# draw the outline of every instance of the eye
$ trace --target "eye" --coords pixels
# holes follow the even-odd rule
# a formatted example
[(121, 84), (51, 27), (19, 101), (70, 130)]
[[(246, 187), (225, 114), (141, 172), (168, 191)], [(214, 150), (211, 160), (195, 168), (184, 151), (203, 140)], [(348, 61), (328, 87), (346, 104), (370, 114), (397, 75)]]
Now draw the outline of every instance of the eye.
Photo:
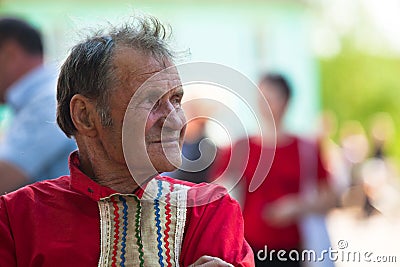
[(158, 108), (160, 101), (161, 100), (151, 100), (149, 101), (152, 106), (151, 105), (152, 109), (153, 110), (154, 110)]
[(182, 96), (177, 94), (175, 95), (173, 95), (170, 101), (171, 101), (172, 105), (176, 108), (182, 107), (181, 106), (181, 102)]
[(143, 102), (143, 103), (145, 107), (153, 110), (157, 108), (159, 104), (159, 98), (158, 100), (157, 96), (150, 95), (148, 96), (147, 96)]

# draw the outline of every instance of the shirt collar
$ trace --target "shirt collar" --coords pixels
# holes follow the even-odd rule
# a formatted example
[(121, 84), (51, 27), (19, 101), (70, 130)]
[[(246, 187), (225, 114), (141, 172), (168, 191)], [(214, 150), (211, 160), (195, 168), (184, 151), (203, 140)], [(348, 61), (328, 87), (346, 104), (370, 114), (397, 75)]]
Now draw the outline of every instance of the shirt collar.
[(54, 81), (54, 90), (56, 90), (55, 85), (56, 85), (57, 73), (54, 66), (46, 66), (42, 65), (35, 68), (29, 72), (10, 86), (6, 93), (6, 101), (15, 112), (19, 111), (25, 104), (41, 90), (43, 90), (43, 86), (42, 84), (48, 81)]
[[(78, 151), (74, 151), (69, 158), (69, 165), (71, 180), (71, 188), (87, 196), (96, 201), (98, 201), (102, 198), (105, 198), (113, 194), (119, 193), (108, 187), (100, 185), (94, 181), (80, 170), (80, 164), (79, 155)], [(139, 187), (134, 193), (138, 198), (141, 198), (144, 192), (143, 188)]]

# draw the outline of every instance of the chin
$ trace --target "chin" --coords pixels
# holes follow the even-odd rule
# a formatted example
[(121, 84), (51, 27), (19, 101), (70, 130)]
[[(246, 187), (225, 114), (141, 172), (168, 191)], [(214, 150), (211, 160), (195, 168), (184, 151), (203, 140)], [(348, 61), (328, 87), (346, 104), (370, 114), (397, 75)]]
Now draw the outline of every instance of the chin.
[(168, 156), (168, 158), (164, 155), (157, 155), (156, 157), (152, 157), (151, 159), (153, 167), (160, 173), (165, 172), (170, 172), (176, 170), (182, 164), (182, 160), (180, 154), (177, 156)]
[(177, 168), (171, 165), (170, 166), (162, 168), (162, 170), (158, 171), (159, 173), (168, 172), (172, 172), (176, 170)]

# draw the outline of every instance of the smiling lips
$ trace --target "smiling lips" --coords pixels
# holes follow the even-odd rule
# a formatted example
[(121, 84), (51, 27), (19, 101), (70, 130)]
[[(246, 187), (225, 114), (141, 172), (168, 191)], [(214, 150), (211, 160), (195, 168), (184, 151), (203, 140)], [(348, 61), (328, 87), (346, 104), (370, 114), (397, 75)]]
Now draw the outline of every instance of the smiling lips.
[(179, 140), (175, 138), (173, 139), (165, 139), (161, 141), (161, 140), (150, 141), (149, 143), (164, 143), (162, 144), (167, 143), (178, 142)]
[(167, 136), (169, 137), (165, 137), (159, 138), (161, 137), (155, 138), (153, 138), (149, 140), (147, 140), (147, 143), (164, 143), (162, 144), (166, 143), (179, 142), (179, 136)]

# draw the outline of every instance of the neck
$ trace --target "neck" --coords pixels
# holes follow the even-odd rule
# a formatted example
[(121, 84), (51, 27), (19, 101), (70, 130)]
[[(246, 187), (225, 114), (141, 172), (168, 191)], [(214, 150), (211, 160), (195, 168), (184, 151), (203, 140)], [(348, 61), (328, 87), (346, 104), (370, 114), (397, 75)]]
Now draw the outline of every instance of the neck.
[(281, 127), (281, 125), (276, 123), (273, 127), (266, 127), (263, 129), (262, 140), (263, 138), (263, 143), (267, 146), (272, 146), (276, 145), (277, 146), (286, 145), (291, 139), (290, 135)]
[(98, 159), (100, 160), (93, 160), (92, 168), (94, 174), (91, 178), (100, 185), (108, 187), (120, 193), (131, 193), (135, 191), (138, 187), (138, 185), (130, 173), (128, 168), (126, 166), (120, 165), (115, 166), (115, 164), (112, 168), (108, 167), (114, 163), (108, 160), (104, 160)]
[(139, 187), (137, 183), (133, 178), (125, 162), (123, 163), (118, 163), (107, 155), (104, 150), (97, 149), (96, 146), (84, 144), (77, 139), (78, 147), (79, 148), (80, 168), (83, 173), (84, 173), (97, 183), (110, 188), (120, 193), (132, 193)]

